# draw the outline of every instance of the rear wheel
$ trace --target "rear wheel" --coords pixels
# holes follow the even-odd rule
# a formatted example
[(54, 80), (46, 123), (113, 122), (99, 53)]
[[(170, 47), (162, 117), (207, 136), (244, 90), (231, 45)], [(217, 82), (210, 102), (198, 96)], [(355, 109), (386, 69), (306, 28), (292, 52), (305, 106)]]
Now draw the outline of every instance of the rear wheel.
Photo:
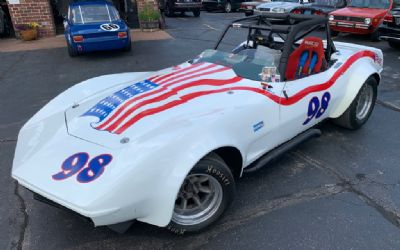
[(348, 108), (340, 117), (333, 120), (334, 123), (340, 126), (350, 129), (354, 130), (359, 128), (366, 123), (372, 112), (374, 108), (377, 95), (377, 84), (378, 86), (377, 80), (373, 77), (369, 77), (363, 85), (359, 91), (356, 97)]
[(224, 10), (227, 14), (228, 13), (232, 12), (232, 6), (230, 2), (228, 1), (227, 0), (224, 6)]
[(245, 16), (249, 16), (253, 15), (253, 13), (247, 12), (245, 12)]
[(79, 55), (78, 51), (75, 49), (68, 43), (67, 48), (68, 46), (68, 53), (70, 57), (75, 57)]
[(132, 44), (131, 40), (129, 40), (127, 45), (123, 50), (126, 52), (130, 52), (132, 49)]
[(199, 17), (201, 12), (200, 13), (200, 9), (197, 9), (193, 11), (193, 15), (196, 17)]
[(165, 16), (169, 17), (173, 16), (174, 13), (173, 10), (168, 3), (167, 3), (165, 7)]
[(388, 42), (389, 46), (396, 49), (400, 49), (400, 41), (397, 41), (391, 40), (389, 41)]
[(172, 218), (170, 223), (167, 228), (171, 231), (177, 234), (183, 234), (186, 232), (197, 232), (207, 227), (218, 219), (233, 200), (235, 193), (235, 182), (231, 171), (222, 159), (218, 155), (211, 153), (199, 161), (186, 177), (178, 193)]

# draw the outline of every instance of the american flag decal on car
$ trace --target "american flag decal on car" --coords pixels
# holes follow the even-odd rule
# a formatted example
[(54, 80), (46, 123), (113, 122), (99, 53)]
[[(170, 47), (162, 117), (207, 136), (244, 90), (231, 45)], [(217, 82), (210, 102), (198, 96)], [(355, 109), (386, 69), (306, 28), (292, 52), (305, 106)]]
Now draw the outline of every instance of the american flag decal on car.
[[(205, 91), (204, 86), (207, 86), (207, 90), (215, 91), (222, 86), (239, 82), (242, 78), (235, 75), (230, 68), (219, 65), (208, 63), (197, 63), (181, 69), (177, 68), (171, 73), (153, 77), (131, 85), (103, 99), (81, 116), (93, 116), (98, 118), (97, 122), (90, 124), (93, 128), (116, 134), (120, 134), (140, 120), (146, 117), (172, 108), (187, 102), (195, 98), (202, 96), (207, 95), (209, 91)], [(221, 79), (221, 75), (217, 74), (224, 72), (226, 78), (226, 71), (232, 71), (230, 79)], [(183, 95), (176, 95), (181, 91)]]

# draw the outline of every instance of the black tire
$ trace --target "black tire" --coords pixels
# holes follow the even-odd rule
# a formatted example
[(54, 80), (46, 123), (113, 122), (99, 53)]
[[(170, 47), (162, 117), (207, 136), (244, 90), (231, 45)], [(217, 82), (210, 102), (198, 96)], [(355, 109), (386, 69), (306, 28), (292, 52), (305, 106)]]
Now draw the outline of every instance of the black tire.
[[(211, 211), (207, 213), (203, 210), (201, 210), (204, 214), (208, 214), (206, 218), (198, 219), (202, 222), (190, 224), (183, 222), (186, 219), (179, 218), (179, 214), (178, 210), (185, 210), (177, 206), (179, 201), (183, 202), (183, 196), (190, 194), (187, 190), (191, 191), (192, 196), (197, 195), (197, 198), (201, 197), (199, 192), (201, 184), (196, 188), (192, 188), (198, 183), (193, 183), (193, 179), (183, 183), (178, 195), (176, 202), (176, 206), (171, 221), (167, 227), (168, 230), (176, 234), (183, 235), (181, 234), (188, 233), (198, 232), (209, 226), (220, 218), (223, 213), (233, 200), (236, 192), (234, 178), (229, 168), (223, 160), (216, 153), (210, 153), (198, 162), (190, 172), (185, 180), (189, 178), (208, 178), (207, 181), (199, 182), (200, 183), (207, 183), (212, 186), (211, 183), (215, 184), (217, 189), (210, 188), (207, 190), (219, 190), (218, 192), (214, 192), (211, 200), (218, 199), (218, 202)], [(210, 200), (211, 199), (203, 196), (204, 201)], [(191, 198), (186, 198), (188, 208), (189, 201)], [(206, 208), (212, 207), (212, 205), (205, 205)], [(194, 194), (194, 193), (197, 188), (198, 193)], [(192, 201), (193, 205), (194, 198)], [(221, 195), (216, 195), (218, 193)], [(193, 207), (188, 209), (193, 209)]]
[(400, 41), (396, 41), (390, 40), (388, 42), (389, 46), (395, 49), (400, 49)]
[(123, 51), (128, 52), (130, 52), (132, 49), (132, 43), (130, 39), (128, 43), (128, 44), (123, 50)]
[(224, 11), (225, 13), (229, 13), (232, 12), (232, 6), (230, 1), (226, 1), (224, 7)]
[[(339, 117), (333, 120), (334, 123), (340, 126), (348, 129), (355, 130), (360, 128), (366, 123), (370, 116), (374, 108), (377, 96), (377, 84), (378, 86), (377, 80), (373, 77), (369, 77), (363, 85), (360, 90), (356, 97), (351, 104), (343, 114)], [(358, 104), (362, 97), (364, 88), (371, 88), (372, 94), (371, 105), (361, 114), (363, 114), (360, 118), (357, 114), (357, 110)]]
[(339, 35), (339, 32), (337, 31), (332, 30), (330, 31), (331, 35), (331, 36), (335, 37)]
[(193, 11), (193, 15), (196, 17), (199, 17), (201, 12), (200, 13), (200, 9), (197, 9)]
[(245, 12), (245, 16), (247, 17), (248, 16), (252, 16), (253, 14), (254, 13)]
[(371, 33), (370, 37), (371, 41), (375, 42), (379, 42), (380, 40), (380, 34), (379, 30), (374, 31), (373, 33)]
[(170, 7), (168, 3), (167, 3), (165, 7), (165, 16), (170, 17), (172, 17), (174, 13), (173, 9)]
[(70, 57), (75, 57), (79, 55), (78, 51), (76, 50), (68, 43), (67, 48), (68, 46), (68, 53)]

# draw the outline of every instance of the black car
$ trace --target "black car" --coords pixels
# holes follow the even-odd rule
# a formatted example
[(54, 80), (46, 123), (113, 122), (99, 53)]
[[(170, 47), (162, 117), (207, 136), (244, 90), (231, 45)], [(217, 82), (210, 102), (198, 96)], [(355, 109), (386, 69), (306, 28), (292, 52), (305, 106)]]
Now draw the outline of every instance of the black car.
[(183, 14), (186, 12), (192, 12), (195, 17), (199, 17), (202, 6), (201, 0), (159, 0), (159, 5), (161, 10), (165, 15), (169, 17), (174, 15), (177, 12)]
[(203, 0), (202, 3), (204, 9), (208, 11), (217, 10), (222, 10), (227, 13), (229, 13), (233, 11), (239, 10), (240, 6), (241, 6), (242, 2), (245, 2), (245, 0)]
[(309, 4), (295, 8), (291, 12), (295, 14), (316, 15), (327, 15), (331, 12), (337, 9), (343, 8), (347, 6), (347, 4), (346, 0), (315, 0), (310, 4)]
[(0, 35), (1, 37), (8, 36), (11, 34), (11, 23), (6, 13), (2, 8), (2, 4), (0, 2)]
[(397, 1), (397, 5), (395, 1), (395, 8), (393, 8), (391, 12), (386, 15), (382, 24), (379, 28), (380, 39), (383, 40), (388, 41), (389, 45), (394, 48), (400, 49), (400, 1), (398, 0)]

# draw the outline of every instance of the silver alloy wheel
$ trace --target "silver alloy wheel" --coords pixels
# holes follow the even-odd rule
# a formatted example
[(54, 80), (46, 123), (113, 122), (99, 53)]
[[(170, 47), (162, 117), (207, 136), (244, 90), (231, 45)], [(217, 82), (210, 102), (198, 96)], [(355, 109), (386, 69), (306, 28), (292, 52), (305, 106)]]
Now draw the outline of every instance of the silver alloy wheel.
[(366, 118), (369, 113), (370, 110), (372, 105), (374, 93), (373, 87), (369, 84), (365, 84), (361, 89), (357, 103), (356, 112), (356, 116), (358, 120), (362, 120)]
[(204, 174), (190, 174), (185, 179), (178, 194), (175, 204), (172, 220), (174, 222), (181, 225), (197, 225), (207, 220), (213, 216), (219, 208), (221, 204), (223, 196), (223, 192), (222, 187), (218, 180), (212, 176)]
[(232, 9), (231, 3), (229, 2), (228, 1), (225, 5), (225, 11), (226, 13), (230, 13)]

